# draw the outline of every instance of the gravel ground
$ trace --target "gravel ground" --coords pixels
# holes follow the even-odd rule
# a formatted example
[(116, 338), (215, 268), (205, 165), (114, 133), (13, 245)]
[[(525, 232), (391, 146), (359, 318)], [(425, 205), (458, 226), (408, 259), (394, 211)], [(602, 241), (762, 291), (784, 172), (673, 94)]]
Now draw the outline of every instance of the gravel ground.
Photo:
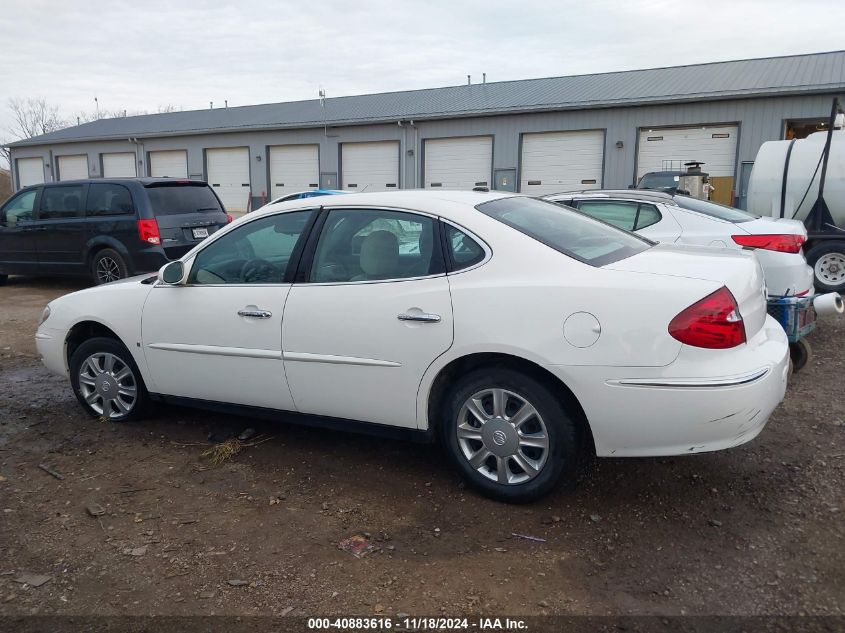
[[(845, 608), (844, 530), (845, 414), (842, 323), (824, 322), (811, 338), (816, 357), (791, 380), (785, 399), (758, 440), (729, 452), (674, 458), (597, 460), (574, 490), (562, 489), (532, 506), (508, 506), (482, 498), (465, 488), (434, 447), (254, 421), (182, 409), (162, 409), (147, 422), (106, 424), (85, 416), (64, 379), (49, 374), (37, 360), (33, 339), (36, 320), (46, 301), (80, 287), (78, 283), (12, 277), (0, 297), (0, 615), (397, 614), (784, 615), (842, 615)], [(217, 468), (202, 456), (210, 430), (250, 426), (270, 440), (247, 448)], [(375, 551), (360, 559), (337, 547), (342, 538), (367, 532)], [(49, 577), (40, 587), (19, 583), (24, 572)], [(64, 477), (61, 481), (40, 468), (41, 463)]]

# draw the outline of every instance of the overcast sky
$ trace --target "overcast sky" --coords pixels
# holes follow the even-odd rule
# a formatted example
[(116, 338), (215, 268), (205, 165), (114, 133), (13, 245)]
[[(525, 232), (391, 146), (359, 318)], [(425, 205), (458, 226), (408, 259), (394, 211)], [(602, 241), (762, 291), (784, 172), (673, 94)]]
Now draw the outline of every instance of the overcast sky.
[(7, 97), (43, 97), (60, 107), (62, 114), (73, 121), (79, 111), (93, 111), (95, 95), (104, 110), (154, 111), (167, 103), (186, 110), (222, 106), (225, 99), (230, 106), (315, 98), (321, 85), (332, 96), (461, 84), (469, 73), (479, 82), (483, 71), (491, 81), (622, 70), (733, 59), (835, 50), (843, 46), (841, 25), (845, 22), (845, 4), (827, 0), (753, 1), (603, 0), (544, 2), (533, 0), (429, 0), (425, 1), (377, 0), (243, 1), (236, 3), (188, 0), (2, 0), (0, 7), (0, 139), (10, 123), (6, 102)]

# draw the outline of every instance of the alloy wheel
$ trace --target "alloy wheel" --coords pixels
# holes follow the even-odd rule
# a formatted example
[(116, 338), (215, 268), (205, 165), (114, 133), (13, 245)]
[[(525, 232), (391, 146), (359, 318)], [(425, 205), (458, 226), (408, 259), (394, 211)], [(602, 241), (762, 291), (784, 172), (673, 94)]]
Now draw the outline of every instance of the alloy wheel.
[(506, 485), (522, 484), (536, 477), (544, 467), (550, 452), (550, 443), (547, 428), (537, 409), (525, 398), (513, 392), (499, 388), (488, 388), (475, 393), (466, 400), (459, 412), (456, 427), (458, 445), (464, 457), (475, 470), (487, 479)]
[(116, 355), (106, 352), (99, 352), (91, 355), (82, 363), (78, 374), (80, 391), (85, 401), (93, 411), (109, 419), (121, 418), (129, 414), (135, 405), (138, 398), (138, 384), (131, 368)]
[(121, 279), (120, 268), (118, 264), (112, 257), (104, 256), (97, 261), (96, 270), (97, 277), (101, 283), (107, 283)]

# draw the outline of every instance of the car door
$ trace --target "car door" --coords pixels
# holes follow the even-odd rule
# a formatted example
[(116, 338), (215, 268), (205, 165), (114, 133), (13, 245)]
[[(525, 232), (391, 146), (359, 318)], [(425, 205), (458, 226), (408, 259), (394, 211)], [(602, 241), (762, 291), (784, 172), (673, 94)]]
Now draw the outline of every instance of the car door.
[(34, 188), (19, 193), (8, 201), (0, 210), (0, 270), (23, 274), (36, 272), (38, 263), (35, 238), (36, 224), (34, 220), (34, 211), (37, 207), (39, 188)]
[(194, 399), (293, 411), (294, 405), (285, 377), (281, 350), (283, 309), (290, 290), (293, 273), (314, 213), (311, 209), (262, 216), (245, 222), (211, 241), (187, 262), (185, 283), (174, 285), (155, 284), (143, 308), (142, 323), (142, 342), (152, 384), (150, 390), (157, 393)]
[(453, 344), (452, 309), (436, 218), (418, 213), (381, 209), (347, 208), (323, 211), (321, 232), (312, 236), (297, 283), (292, 288), (285, 308), (282, 343), (286, 374), (299, 412), (412, 428), (417, 426), (416, 394), (426, 368)]
[(84, 208), (87, 185), (83, 184), (45, 186), (40, 199), (35, 241), (38, 252), (39, 271), (46, 273), (78, 273), (85, 269), (84, 251), (88, 238), (87, 226), (84, 217)]
[(580, 200), (575, 203), (578, 209), (591, 216), (628, 231), (632, 231), (658, 242), (673, 243), (681, 236), (681, 227), (669, 213), (661, 213), (656, 205), (634, 200)]

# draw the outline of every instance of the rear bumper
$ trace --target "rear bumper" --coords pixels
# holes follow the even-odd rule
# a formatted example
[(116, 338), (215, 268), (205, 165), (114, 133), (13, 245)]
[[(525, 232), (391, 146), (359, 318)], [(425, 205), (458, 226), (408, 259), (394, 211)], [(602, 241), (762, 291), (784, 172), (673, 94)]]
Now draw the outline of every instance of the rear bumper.
[(685, 346), (675, 362), (663, 368), (607, 367), (602, 368), (554, 366), (546, 367), (570, 386), (583, 407), (593, 434), (597, 456), (663, 456), (713, 451), (737, 446), (753, 439), (762, 431), (770, 416), (785, 394), (789, 359), (788, 344), (784, 331), (776, 321), (767, 316), (765, 326), (744, 345), (732, 350), (702, 350)]
[(802, 253), (783, 253), (758, 249), (754, 252), (763, 269), (769, 296), (779, 297), (799, 294), (805, 292), (812, 296), (813, 292), (814, 276), (812, 268), (808, 265)]

